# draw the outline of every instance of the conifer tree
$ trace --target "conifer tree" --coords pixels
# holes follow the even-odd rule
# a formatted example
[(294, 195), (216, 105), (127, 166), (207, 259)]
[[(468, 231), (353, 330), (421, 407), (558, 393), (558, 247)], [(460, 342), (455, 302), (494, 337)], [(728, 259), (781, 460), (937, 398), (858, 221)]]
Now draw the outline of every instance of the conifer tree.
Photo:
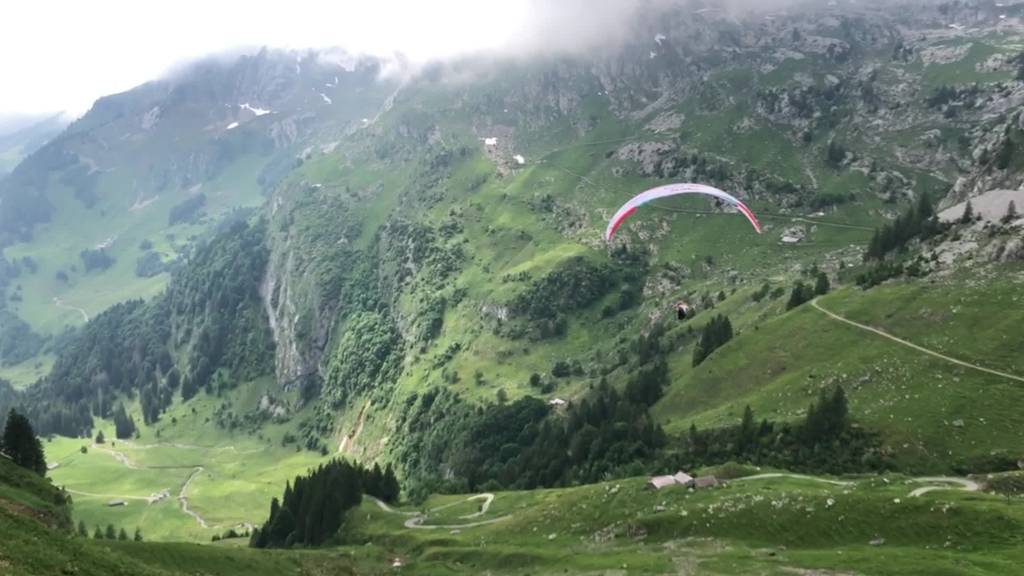
[(1015, 203), (1012, 199), (1008, 204), (1006, 213), (1002, 219), (1002, 223), (1007, 224), (1012, 222), (1017, 219), (1018, 215)]
[(824, 272), (819, 272), (817, 276), (814, 291), (814, 295), (823, 295), (827, 294), (830, 290), (830, 283), (827, 274)]
[(792, 290), (789, 301), (787, 303), (786, 309), (790, 310), (803, 304), (812, 299), (814, 295), (814, 290), (810, 287), (806, 285), (801, 281), (797, 281)]
[(700, 339), (694, 349), (693, 360), (693, 367), (700, 364), (717, 349), (732, 339), (733, 333), (731, 323), (727, 317), (723, 315), (717, 315), (708, 322), (702, 330)]
[(46, 465), (44, 453), (41, 443), (36, 436), (28, 419), (12, 408), (8, 414), (5, 426), (0, 450), (10, 458), (15, 464), (33, 471), (40, 475), (46, 475)]
[(960, 219), (960, 223), (967, 224), (973, 221), (974, 217), (973, 208), (970, 200), (968, 200), (965, 205), (964, 211)]
[(756, 424), (754, 420), (753, 412), (750, 406), (746, 404), (739, 431), (738, 446), (741, 453), (750, 449), (756, 437)]

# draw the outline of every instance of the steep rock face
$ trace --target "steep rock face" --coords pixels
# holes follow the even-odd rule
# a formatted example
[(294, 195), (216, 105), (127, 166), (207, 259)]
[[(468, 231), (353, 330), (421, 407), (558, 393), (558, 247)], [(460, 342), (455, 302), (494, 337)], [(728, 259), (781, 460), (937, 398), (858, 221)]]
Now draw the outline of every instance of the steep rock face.
[[(291, 284), (295, 274), (294, 257), (288, 251), (285, 256), (277, 256), (269, 265), (260, 291), (269, 324), (275, 344), (275, 370), (277, 382), (286, 387), (308, 376), (314, 375), (322, 377), (318, 370), (320, 357), (318, 353), (322, 348), (314, 345), (307, 350), (300, 350), (300, 340), (298, 336), (298, 326), (302, 318), (296, 301), (297, 297)], [(304, 310), (308, 314), (313, 312)]]
[[(310, 379), (318, 382), (323, 379), (323, 357), (336, 320), (339, 300), (343, 291), (337, 284), (341, 271), (349, 271), (345, 263), (357, 257), (349, 248), (360, 227), (345, 217), (349, 208), (347, 199), (334, 198), (307, 181), (284, 188), (271, 202), (271, 255), (260, 289), (261, 298), (276, 345), (275, 371), (278, 383), (286, 387), (303, 383)], [(313, 226), (324, 226), (315, 237), (305, 235)], [(304, 221), (306, 225), (294, 225), (298, 221)]]

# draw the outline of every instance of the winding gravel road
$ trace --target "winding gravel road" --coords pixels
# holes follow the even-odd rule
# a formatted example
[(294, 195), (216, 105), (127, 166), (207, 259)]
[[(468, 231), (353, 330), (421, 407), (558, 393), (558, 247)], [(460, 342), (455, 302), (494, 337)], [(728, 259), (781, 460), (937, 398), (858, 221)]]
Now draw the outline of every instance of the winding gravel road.
[(910, 492), (909, 496), (914, 497), (919, 497), (929, 492), (941, 490), (960, 490), (970, 492), (974, 492), (979, 491), (981, 487), (978, 483), (968, 479), (953, 477), (924, 477), (912, 479), (913, 482), (936, 484), (943, 484), (941, 485), (935, 485), (918, 488)]
[[(429, 516), (416, 512), (407, 512), (396, 510), (377, 498), (372, 498), (382, 510), (386, 512), (411, 517), (403, 523), (407, 529), (423, 529), (427, 530), (440, 529), (461, 529), (482, 526), (504, 521), (513, 518), (511, 514), (491, 519), (460, 524), (428, 525), (422, 524)], [(478, 512), (462, 516), (458, 519), (468, 519), (477, 518), (487, 513), (495, 497), (493, 493), (484, 493), (429, 510), (427, 514), (440, 511), (466, 502), (481, 500), (485, 501)]]
[(854, 485), (854, 482), (848, 481), (842, 481), (805, 475), (782, 473), (766, 473), (738, 478), (731, 480), (733, 482), (777, 478), (788, 478), (805, 480), (830, 484), (838, 486), (849, 486)]

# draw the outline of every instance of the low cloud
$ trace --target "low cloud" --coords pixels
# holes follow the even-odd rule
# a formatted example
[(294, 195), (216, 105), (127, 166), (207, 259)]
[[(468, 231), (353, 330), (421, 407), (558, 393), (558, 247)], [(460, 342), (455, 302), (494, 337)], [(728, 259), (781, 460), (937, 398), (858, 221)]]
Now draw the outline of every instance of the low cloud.
[[(4, 74), (5, 89), (0, 92), (0, 113), (69, 110), (81, 113), (99, 96), (125, 90), (168, 73), (184, 62), (241, 47), (264, 46), (295, 49), (341, 47), (350, 53), (380, 56), (401, 64), (394, 68), (404, 71), (426, 62), (474, 54), (530, 56), (543, 53), (581, 53), (612, 49), (629, 40), (634, 20), (672, 7), (692, 12), (703, 8), (738, 17), (758, 11), (773, 10), (809, 2), (778, 0), (420, 0), (355, 0), (327, 3), (311, 0), (257, 2), (236, 0), (180, 0), (157, 11), (141, 2), (130, 3), (113, 0), (95, 0), (63, 4), (56, 19), (50, 2), (14, 2), (3, 8), (5, 31), (0, 37), (0, 68)], [(838, 0), (842, 4), (851, 4), (854, 0)], [(824, 0), (809, 3), (825, 5)]]

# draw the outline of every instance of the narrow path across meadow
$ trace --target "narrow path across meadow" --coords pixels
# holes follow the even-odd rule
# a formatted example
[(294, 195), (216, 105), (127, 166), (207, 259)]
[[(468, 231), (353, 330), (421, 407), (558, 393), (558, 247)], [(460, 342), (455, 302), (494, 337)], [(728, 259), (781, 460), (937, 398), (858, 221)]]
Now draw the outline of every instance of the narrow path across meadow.
[[(195, 465), (183, 483), (177, 498), (181, 511), (192, 517), (204, 528), (210, 527), (204, 518), (189, 507), (187, 492), (190, 484), (196, 476), (205, 470), (205, 466)], [(139, 466), (130, 460), (127, 455), (121, 452), (95, 444), (91, 448), (109, 454), (126, 467), (132, 470), (178, 468), (177, 466), (169, 467), (152, 466), (152, 467)], [(152, 496), (148, 497), (117, 495), (104, 495), (72, 490), (68, 489), (69, 493), (92, 497), (113, 498), (127, 500), (145, 500), (151, 503), (160, 500)], [(136, 448), (149, 448), (157, 445), (132, 446)], [(234, 449), (234, 446), (224, 448)]]
[(65, 489), (65, 491), (73, 495), (78, 495), (88, 497), (109, 499), (132, 500), (147, 501), (147, 502), (151, 501), (151, 497), (121, 495), (103, 494), (94, 493), (69, 489)]
[(84, 322), (88, 323), (90, 319), (89, 315), (84, 309), (77, 307), (65, 304), (60, 297), (54, 297), (53, 300), (54, 303), (58, 308), (70, 310), (78, 312), (83, 318)]
[(1015, 381), (1024, 383), (1024, 377), (1019, 376), (987, 368), (951, 357), (915, 344), (878, 329), (848, 319), (838, 315), (822, 307), (816, 299), (811, 301), (812, 307), (825, 314), (832, 319), (878, 335), (905, 346), (926, 354), (957, 365)]

